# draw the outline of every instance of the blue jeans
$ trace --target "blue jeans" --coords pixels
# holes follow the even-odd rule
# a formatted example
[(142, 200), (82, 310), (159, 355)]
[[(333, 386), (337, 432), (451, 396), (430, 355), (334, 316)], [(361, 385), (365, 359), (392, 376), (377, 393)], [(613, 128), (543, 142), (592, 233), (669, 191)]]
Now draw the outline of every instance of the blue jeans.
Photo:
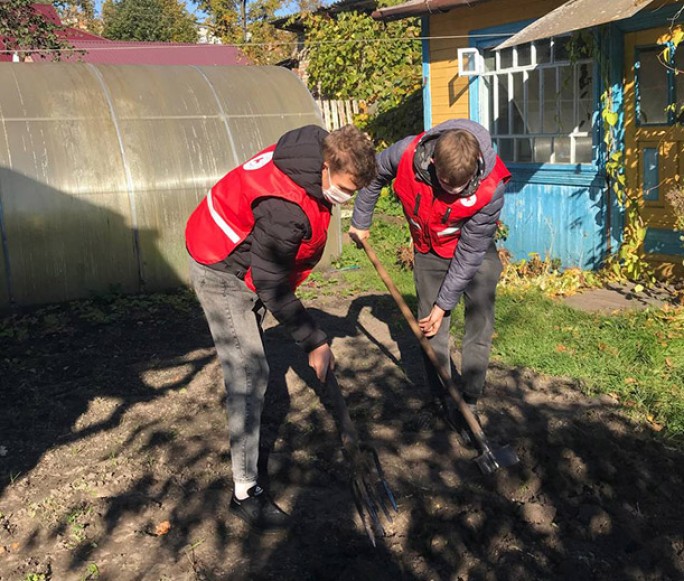
[[(470, 400), (475, 400), (482, 395), (488, 366), (494, 328), (494, 312), (496, 287), (502, 271), (502, 266), (495, 246), (493, 242), (486, 253), (482, 264), (464, 292), (465, 313), (464, 318), (465, 329), (462, 344), (462, 354), (461, 377), (463, 394)], [(416, 253), (414, 259), (414, 279), (418, 303), (418, 319), (424, 318), (429, 314), (436, 299), (450, 263), (450, 259), (442, 258), (434, 254), (424, 254)], [(450, 313), (446, 313), (437, 334), (429, 339), (440, 363), (451, 375), (451, 366), (449, 342)], [(426, 373), (433, 394), (439, 396), (445, 392), (438, 374), (427, 357), (423, 354)]]
[(248, 288), (244, 282), (234, 275), (214, 270), (190, 260), (190, 279), (204, 311), (222, 368), (227, 396), (228, 421), (233, 479), (237, 482), (256, 482), (261, 414), (269, 376), (269, 370), (263, 346), (261, 325), (265, 314), (265, 308), (256, 294)]

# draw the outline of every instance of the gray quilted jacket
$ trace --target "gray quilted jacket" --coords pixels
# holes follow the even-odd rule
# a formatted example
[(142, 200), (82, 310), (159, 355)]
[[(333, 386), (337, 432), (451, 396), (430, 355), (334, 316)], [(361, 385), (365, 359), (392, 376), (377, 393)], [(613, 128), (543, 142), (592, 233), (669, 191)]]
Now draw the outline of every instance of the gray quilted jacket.
[[(461, 229), (461, 236), (436, 300), (436, 305), (445, 310), (450, 310), (455, 307), (466, 287), (473, 278), (482, 263), (485, 253), (492, 243), (496, 230), (499, 217), (504, 201), (505, 184), (501, 182), (497, 187), (491, 201), (465, 222)], [(368, 187), (360, 190), (356, 197), (351, 225), (359, 229), (369, 229), (371, 225), (374, 209), (382, 188), (395, 179), (400, 160), (407, 148), (415, 138), (415, 134), (399, 141), (377, 155), (378, 176)], [(414, 156), (414, 169), (421, 180), (432, 186), (431, 178), (428, 170), (436, 138), (444, 131), (454, 129), (464, 129), (473, 134), (478, 140), (485, 164), (483, 178), (493, 170), (496, 160), (496, 154), (492, 147), (489, 132), (479, 123), (465, 119), (455, 119), (441, 123), (425, 133), (417, 147)]]

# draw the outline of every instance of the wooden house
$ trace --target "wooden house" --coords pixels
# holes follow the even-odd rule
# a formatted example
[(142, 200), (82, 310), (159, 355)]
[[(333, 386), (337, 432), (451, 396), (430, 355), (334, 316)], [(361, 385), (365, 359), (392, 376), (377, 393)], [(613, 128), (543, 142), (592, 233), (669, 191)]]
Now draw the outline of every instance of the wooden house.
[[(606, 164), (610, 156), (605, 143), (605, 112), (615, 115), (611, 142), (623, 167), (628, 194), (643, 201), (638, 211), (647, 229), (642, 247), (648, 258), (663, 274), (682, 273), (684, 248), (667, 193), (684, 187), (684, 42), (678, 51), (671, 40), (684, 18), (683, 2), (642, 0), (415, 0), (373, 12), (378, 21), (421, 16), (423, 25), (424, 128), (429, 128), (449, 118), (468, 117), (488, 127), (499, 154), (513, 172), (502, 219), (511, 231), (506, 246), (517, 260), (534, 253), (561, 260), (563, 265), (596, 268), (619, 247), (625, 234), (625, 214), (607, 177)], [(664, 53), (663, 39), (670, 39), (670, 49)]]

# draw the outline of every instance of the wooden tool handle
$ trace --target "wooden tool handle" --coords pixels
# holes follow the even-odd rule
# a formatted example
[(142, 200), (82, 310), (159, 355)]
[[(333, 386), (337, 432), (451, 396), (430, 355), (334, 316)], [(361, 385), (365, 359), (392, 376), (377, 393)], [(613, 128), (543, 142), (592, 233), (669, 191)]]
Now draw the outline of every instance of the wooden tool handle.
[(379, 260), (376, 254), (368, 242), (357, 237), (353, 237), (355, 241), (361, 244), (372, 264), (398, 306), (431, 363), (439, 375), (451, 396), (458, 405), (464, 418), (476, 439), (481, 443), (486, 443), (486, 437), (473, 413), (463, 399), (456, 385), (445, 368), (441, 366), (433, 347), (421, 330), (415, 317), (386, 270)]

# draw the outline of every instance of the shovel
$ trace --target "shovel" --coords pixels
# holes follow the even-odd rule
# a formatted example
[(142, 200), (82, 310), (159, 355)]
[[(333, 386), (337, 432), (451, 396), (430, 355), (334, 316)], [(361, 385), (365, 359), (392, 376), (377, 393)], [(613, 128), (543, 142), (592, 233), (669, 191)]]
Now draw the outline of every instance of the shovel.
[(477, 419), (463, 399), (456, 385), (446, 370), (440, 365), (436, 354), (432, 346), (421, 330), (415, 317), (375, 253), (367, 241), (353, 236), (354, 241), (363, 247), (369, 259), (392, 296), (422, 347), (431, 363), (437, 371), (448, 392), (458, 406), (460, 412), (474, 438), (475, 444), (481, 454), (474, 460), (483, 474), (490, 474), (500, 468), (505, 468), (516, 464), (520, 461), (514, 450), (509, 445), (496, 449), (492, 449)]

